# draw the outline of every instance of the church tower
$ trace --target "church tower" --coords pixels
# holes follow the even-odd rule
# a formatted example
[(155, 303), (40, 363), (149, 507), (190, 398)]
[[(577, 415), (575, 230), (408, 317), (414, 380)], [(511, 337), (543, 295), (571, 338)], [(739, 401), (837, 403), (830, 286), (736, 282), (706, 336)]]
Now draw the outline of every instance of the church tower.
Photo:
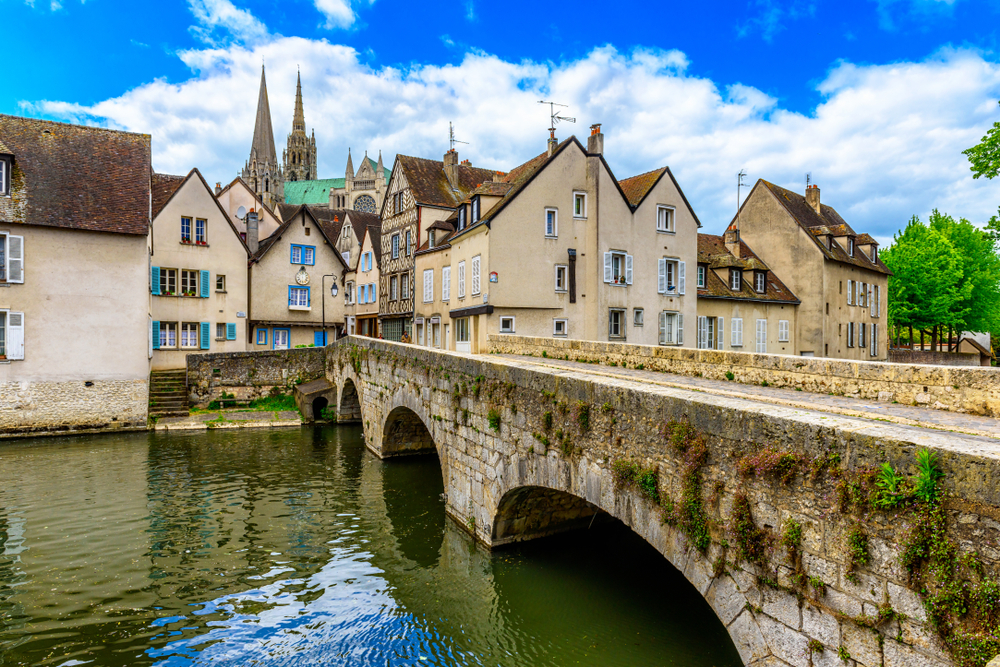
[(264, 66), (262, 72), (253, 140), (249, 158), (241, 174), (242, 178), (265, 204), (273, 210), (277, 204), (284, 202), (284, 174), (277, 160), (267, 93)]
[(312, 136), (306, 135), (301, 87), (301, 76), (299, 72), (297, 83), (295, 105), (293, 119), (293, 132), (287, 136), (287, 146), (283, 154), (284, 170), (285, 178), (289, 181), (315, 180), (317, 178), (316, 167), (317, 162), (315, 136), (314, 129)]

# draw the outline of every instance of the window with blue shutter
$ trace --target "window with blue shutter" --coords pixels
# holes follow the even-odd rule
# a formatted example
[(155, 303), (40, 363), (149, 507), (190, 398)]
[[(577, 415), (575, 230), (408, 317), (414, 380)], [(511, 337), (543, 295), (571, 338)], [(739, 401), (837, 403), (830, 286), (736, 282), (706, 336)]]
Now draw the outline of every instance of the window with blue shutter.
[(317, 347), (322, 347), (326, 345), (326, 332), (322, 331), (315, 331), (314, 334), (314, 345)]
[(235, 323), (226, 323), (226, 336), (227, 340), (236, 340), (237, 336), (237, 331)]
[(151, 269), (151, 293), (154, 295), (160, 295), (160, 267), (154, 266)]
[(203, 269), (200, 273), (200, 294), (201, 298), (208, 298), (209, 294), (209, 284), (210, 276), (209, 271)]
[(200, 322), (200, 349), (206, 350), (210, 349), (210, 323), (206, 322)]
[(257, 331), (257, 345), (267, 345), (267, 329), (259, 328)]
[(160, 349), (160, 321), (152, 321), (152, 331), (153, 349), (155, 350)]

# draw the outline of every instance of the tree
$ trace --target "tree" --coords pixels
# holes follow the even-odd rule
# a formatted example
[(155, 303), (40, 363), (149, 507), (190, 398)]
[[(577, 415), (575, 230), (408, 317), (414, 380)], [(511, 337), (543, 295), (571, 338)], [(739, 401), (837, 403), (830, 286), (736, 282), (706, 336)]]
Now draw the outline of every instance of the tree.
[(929, 218), (930, 228), (940, 233), (951, 242), (959, 256), (962, 277), (960, 284), (967, 289), (967, 295), (956, 304), (957, 311), (965, 313), (955, 325), (958, 331), (990, 332), (999, 330), (1000, 316), (1000, 259), (995, 252), (994, 241), (989, 232), (978, 229), (967, 220), (961, 219), (957, 222), (951, 217), (935, 209)]
[(962, 152), (970, 161), (975, 180), (984, 175), (987, 179), (992, 179), (1000, 175), (1000, 122), (995, 122), (993, 126), (982, 139), (980, 143)]

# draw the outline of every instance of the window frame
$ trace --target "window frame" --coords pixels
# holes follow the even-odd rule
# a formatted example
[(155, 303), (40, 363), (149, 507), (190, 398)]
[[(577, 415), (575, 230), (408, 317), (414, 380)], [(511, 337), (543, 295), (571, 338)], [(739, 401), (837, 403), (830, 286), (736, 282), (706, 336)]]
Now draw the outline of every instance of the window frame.
[(203, 218), (196, 218), (195, 221), (194, 240), (195, 244), (202, 245), (207, 245), (207, 226), (208, 220)]
[[(553, 337), (568, 337), (568, 318), (553, 318)], [(559, 332), (560, 324), (562, 329), (561, 333)]]
[[(575, 190), (573, 193), (573, 218), (582, 220), (588, 218), (587, 207), (587, 192)], [(582, 201), (582, 210), (579, 214), (577, 211), (577, 203)]]
[[(181, 216), (180, 239), (181, 243), (189, 244), (192, 243), (192, 224), (193, 218), (190, 216)], [(187, 227), (187, 233), (185, 236), (185, 223)]]
[(0, 196), (11, 196), (11, 186), (10, 186), (12, 166), (12, 159), (7, 156), (0, 156)]
[[(514, 334), (516, 330), (516, 320), (515, 316), (509, 315), (505, 315), (500, 317), (499, 333), (508, 334)], [(505, 320), (509, 320), (510, 324), (506, 328), (504, 325)]]
[[(568, 293), (568, 265), (555, 265), (554, 270), (554, 288), (556, 293)], [(560, 273), (562, 273), (563, 283), (562, 287), (560, 287)]]
[[(676, 208), (671, 205), (658, 204), (656, 208), (656, 231), (660, 233), (676, 234), (675, 214)], [(661, 212), (665, 213), (666, 224), (661, 227)]]
[[(200, 287), (199, 283), (200, 279), (200, 270), (180, 269), (180, 283), (179, 296), (191, 296), (187, 293), (193, 292), (193, 298), (197, 298), (200, 293)], [(184, 286), (185, 279), (187, 278), (189, 288), (191, 280), (188, 276), (194, 276), (193, 280), (194, 284), (193, 289), (185, 289)]]
[(729, 287), (731, 291), (742, 291), (742, 272), (740, 269), (730, 268), (730, 274)]
[[(316, 247), (314, 246), (302, 244), (290, 244), (290, 264), (302, 266), (315, 266), (316, 252)], [(295, 261), (295, 250), (299, 251), (299, 261)], [(307, 251), (311, 253), (310, 257), (312, 261), (306, 261), (307, 255)]]
[(472, 257), (470, 266), (471, 270), (471, 278), (472, 282), (470, 292), (471, 296), (477, 296), (482, 293), (481, 286), (481, 255), (477, 255)]
[[(160, 296), (179, 296), (178, 283), (178, 269), (172, 268), (159, 267), (160, 285)], [(164, 289), (164, 282), (169, 288), (172, 281), (174, 289)]]
[[(272, 332), (272, 341), (271, 345), (272, 349), (291, 349), (291, 328), (274, 328)], [(285, 335), (285, 347), (280, 348), (276, 347), (279, 336), (277, 334), (282, 331)]]
[[(200, 349), (200, 322), (181, 322), (178, 327), (178, 349)], [(190, 331), (189, 327), (194, 327), (194, 345), (185, 345), (184, 342), (185, 333)]]
[(398, 259), (400, 251), (400, 233), (395, 233), (391, 235), (390, 240), (391, 247), (390, 247), (392, 259)]
[(660, 315), (663, 319), (663, 325), (658, 335), (658, 344), (665, 346), (676, 346), (683, 345), (681, 322), (682, 314), (678, 311), (669, 311), (665, 310), (660, 312)]
[(394, 301), (398, 300), (399, 296), (399, 288), (398, 275), (393, 275), (390, 277), (389, 286), (390, 287), (389, 294), (389, 300)]
[[(216, 274), (215, 289), (216, 293), (226, 293), (226, 276), (223, 274)], [(221, 281), (221, 287), (220, 284), (220, 279)]]
[(423, 270), (422, 281), (423, 279), (423, 303), (433, 303), (434, 299), (434, 268)]
[(476, 224), (480, 218), (481, 205), (480, 201), (480, 197), (481, 196), (477, 195), (472, 198), (471, 203), (470, 224)]
[[(311, 310), (311, 286), (289, 285), (288, 288), (288, 309), (306, 311)], [(293, 303), (293, 294), (300, 295), (304, 293), (306, 304), (302, 305), (298, 303), (298, 298), (295, 299), (296, 303)]]
[[(216, 332), (215, 341), (222, 341), (226, 340), (226, 323), (222, 323), (216, 322)], [(221, 335), (219, 334), (221, 330)]]
[(405, 243), (406, 255), (407, 257), (412, 256), (412, 234), (411, 230), (406, 230), (405, 235)]
[(633, 327), (642, 327), (644, 322), (644, 308), (640, 307), (633, 307)]
[(353, 292), (354, 288), (354, 281), (347, 281), (345, 285), (345, 305), (354, 305), (354, 296)]
[[(545, 207), (544, 210), (543, 225), (544, 237), (546, 238), (553, 239), (558, 238), (558, 209), (554, 207)], [(552, 233), (549, 233), (549, 218), (550, 212), (552, 215)]]
[(754, 288), (756, 293), (761, 294), (766, 293), (766, 272), (762, 271), (754, 271)]
[(737, 318), (730, 318), (730, 348), (740, 348), (744, 347), (743, 328), (743, 317)]
[[(767, 354), (767, 324), (768, 320), (765, 318), (757, 318), (755, 324), (755, 352), (758, 354)], [(761, 323), (763, 323), (763, 336), (761, 340)]]
[[(179, 323), (175, 322), (167, 322), (161, 321), (158, 323), (159, 329), (159, 333), (160, 339), (158, 349), (179, 349), (179, 344), (180, 340), (179, 333)], [(172, 330), (174, 337), (173, 345), (164, 342), (165, 337), (169, 340), (169, 334)]]
[(699, 264), (697, 270), (697, 288), (705, 288), (707, 281), (707, 266)]
[(256, 345), (267, 345), (268, 333), (267, 327), (266, 329), (261, 327), (256, 329)]
[[(609, 322), (608, 336), (609, 340), (622, 340), (626, 339), (626, 331), (627, 309), (623, 308), (608, 308)], [(614, 315), (618, 314), (619, 326), (619, 331), (614, 334)]]
[(400, 300), (408, 300), (410, 297), (410, 282), (408, 279), (409, 274), (406, 272), (399, 274), (400, 280)]
[(465, 260), (463, 260), (458, 263), (457, 298), (461, 300), (466, 297), (466, 282)]
[(466, 210), (464, 205), (460, 205), (458, 210), (457, 231), (462, 231), (467, 227), (466, 220)]
[[(611, 280), (608, 284), (623, 287), (627, 286), (631, 284), (628, 280), (627, 270), (628, 266), (628, 259), (630, 256), (626, 251), (609, 250), (611, 270)], [(616, 275), (614, 268), (616, 258), (620, 263), (620, 273)], [(619, 277), (622, 280), (619, 282)]]
[(441, 301), (446, 303), (450, 301), (451, 285), (451, 266), (449, 265), (442, 268), (441, 295)]
[(789, 320), (779, 320), (778, 325), (778, 343), (785, 342), (785, 343), (790, 342), (790, 331)]

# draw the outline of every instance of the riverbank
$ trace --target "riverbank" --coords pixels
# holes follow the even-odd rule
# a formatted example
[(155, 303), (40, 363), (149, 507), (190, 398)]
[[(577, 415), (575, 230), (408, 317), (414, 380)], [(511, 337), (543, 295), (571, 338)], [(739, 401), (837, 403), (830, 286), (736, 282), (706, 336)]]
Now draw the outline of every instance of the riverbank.
[(303, 422), (299, 411), (255, 411), (237, 408), (232, 410), (198, 411), (186, 416), (162, 418), (158, 420), (153, 428), (158, 431), (186, 430), (233, 429), (299, 427)]

